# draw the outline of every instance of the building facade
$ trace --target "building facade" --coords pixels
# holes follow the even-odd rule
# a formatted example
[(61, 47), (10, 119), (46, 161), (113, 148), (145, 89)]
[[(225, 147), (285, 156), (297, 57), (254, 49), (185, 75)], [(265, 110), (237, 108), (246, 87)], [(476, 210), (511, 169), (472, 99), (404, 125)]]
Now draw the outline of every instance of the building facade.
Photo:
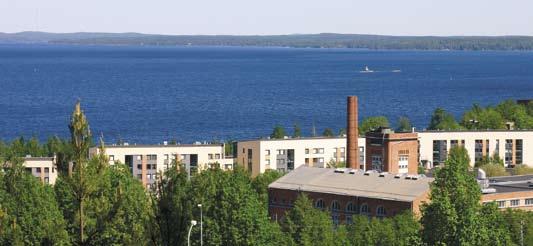
[[(342, 163), (346, 162), (346, 137), (307, 137), (303, 138), (269, 139), (263, 139), (244, 141), (238, 141), (236, 151), (236, 162), (250, 172), (252, 176), (256, 176), (270, 169), (284, 172), (293, 170), (303, 165), (311, 167), (327, 167), (327, 163)], [(358, 138), (359, 154), (359, 164), (365, 164), (365, 138)], [(361, 169), (364, 169), (364, 165), (361, 165)]]
[(492, 156), (496, 154), (503, 160), (506, 167), (511, 167), (522, 164), (533, 165), (533, 130), (488, 130), (486, 131), (480, 130), (478, 131), (426, 131), (418, 132), (419, 144), (420, 162), (427, 167), (437, 166), (443, 164), (447, 157), (450, 148), (454, 146), (464, 146), (468, 152), (471, 160), (471, 166), (473, 166), (485, 156)]
[(344, 222), (350, 223), (353, 215), (364, 215), (378, 217), (389, 217), (408, 210), (418, 215), (421, 203), (428, 200), (429, 184), (433, 179), (422, 176), (414, 175), (380, 173), (373, 171), (366, 171), (343, 168), (335, 169), (329, 169), (315, 168), (302, 166), (291, 172), (269, 185), (269, 214), (273, 220), (282, 220), (286, 212), (293, 207), (294, 202), (301, 193), (306, 194), (312, 201), (316, 208), (329, 211), (335, 223)]
[(418, 137), (416, 132), (402, 133), (397, 133), (387, 128), (372, 132), (366, 133), (366, 170), (375, 170), (393, 173), (398, 173), (402, 174), (406, 173), (413, 174), (417, 174), (418, 170)]
[(23, 164), (27, 172), (31, 173), (34, 176), (40, 179), (42, 183), (54, 185), (57, 179), (58, 173), (56, 165), (56, 161), (54, 157), (25, 157)]
[(482, 190), (483, 193), (482, 198), (482, 203), (495, 202), (500, 209), (518, 209), (530, 211), (533, 211), (533, 183), (529, 183), (533, 180), (533, 175), (518, 175), (516, 176), (512, 176), (492, 177), (488, 179), (487, 188)]
[[(189, 170), (195, 171), (205, 169), (216, 165), (225, 170), (233, 168), (233, 158), (225, 158), (224, 144), (181, 144), (177, 145), (113, 145), (105, 146), (105, 150), (111, 165), (117, 162), (125, 164), (129, 167), (133, 175), (142, 181), (145, 186), (153, 186), (158, 178), (158, 174), (166, 170), (171, 167), (174, 161), (177, 161), (185, 166)], [(90, 148), (90, 157), (99, 153), (99, 147)]]

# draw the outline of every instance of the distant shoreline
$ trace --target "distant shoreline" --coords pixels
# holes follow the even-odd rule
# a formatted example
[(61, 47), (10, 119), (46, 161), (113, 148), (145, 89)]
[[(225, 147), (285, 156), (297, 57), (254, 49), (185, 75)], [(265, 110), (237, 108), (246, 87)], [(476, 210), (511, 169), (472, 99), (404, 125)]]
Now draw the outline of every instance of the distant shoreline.
[(62, 45), (92, 45), (115, 46), (146, 46), (165, 47), (180, 46), (211, 47), (265, 47), (290, 48), (337, 49), (384, 50), (444, 51), (533, 51), (533, 37), (529, 36), (453, 36), (449, 37), (429, 36), (395, 36), (327, 33), (319, 34), (279, 35), (255, 36), (209, 35), (161, 35), (130, 33), (55, 33), (33, 32), (22, 32), (20, 33), (0, 33), (0, 44), (39, 44)]

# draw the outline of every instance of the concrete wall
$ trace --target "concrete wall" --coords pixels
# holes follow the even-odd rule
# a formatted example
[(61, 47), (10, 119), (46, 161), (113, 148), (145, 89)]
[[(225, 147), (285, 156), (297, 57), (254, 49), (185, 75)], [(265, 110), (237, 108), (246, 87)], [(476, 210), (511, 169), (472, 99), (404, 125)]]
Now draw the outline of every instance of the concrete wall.
[(50, 157), (51, 158), (26, 157), (23, 164), (26, 169), (32, 173), (32, 175), (40, 179), (43, 183), (47, 183), (52, 185), (55, 184), (58, 174), (54, 158)]
[[(533, 211), (533, 203), (529, 204), (526, 204), (526, 199), (531, 199), (533, 202), (533, 190), (531, 191), (523, 191), (509, 192), (501, 193), (483, 194), (481, 199), (483, 203), (490, 202), (494, 202), (498, 203), (500, 201), (504, 202), (504, 206), (498, 207), (501, 209), (513, 208), (511, 209), (520, 209), (524, 210)], [(518, 206), (511, 206), (511, 200), (518, 200), (519, 202)]]

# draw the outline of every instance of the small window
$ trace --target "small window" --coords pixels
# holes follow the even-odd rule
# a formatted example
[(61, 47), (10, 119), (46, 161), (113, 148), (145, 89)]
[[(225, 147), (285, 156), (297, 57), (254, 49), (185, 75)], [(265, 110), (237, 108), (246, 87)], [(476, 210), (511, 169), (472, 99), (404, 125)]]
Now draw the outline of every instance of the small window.
[(525, 205), (533, 205), (533, 198), (528, 198), (526, 199), (525, 200)]
[(48, 167), (45, 167), (44, 170), (45, 173), (49, 173), (50, 171)]
[(39, 167), (37, 167), (36, 170), (37, 173), (41, 173), (41, 168)]
[(142, 169), (142, 165), (140, 164), (138, 164), (137, 167), (137, 169), (141, 170)]
[(309, 154), (309, 149), (307, 147), (305, 150), (305, 154)]
[(49, 181), (49, 177), (45, 177), (44, 179), (44, 183), (49, 184), (50, 182)]
[(315, 207), (320, 209), (324, 209), (325, 205), (323, 200), (322, 199), (318, 199), (315, 203)]
[(135, 159), (139, 160), (142, 160), (142, 156), (138, 155), (136, 156), (137, 158)]
[(221, 154), (215, 154), (215, 159), (221, 159)]
[(511, 200), (510, 202), (510, 206), (513, 207), (519, 206), (520, 200), (518, 199), (514, 199), (516, 200)]
[(109, 159), (110, 161), (114, 161), (114, 155), (109, 155)]
[(169, 155), (167, 154), (165, 154), (164, 157), (165, 160), (168, 160), (169, 159)]
[(384, 216), (386, 215), (386, 211), (384, 207), (382, 206), (378, 206), (377, 209), (377, 216)]
[(361, 214), (366, 214), (370, 213), (370, 210), (367, 204), (363, 204), (362, 206), (361, 204)]
[(499, 208), (504, 208), (506, 205), (506, 201), (497, 201), (498, 207)]
[(340, 211), (340, 204), (339, 202), (335, 200), (335, 201), (332, 202), (331, 206), (331, 210), (334, 211)]
[(211, 160), (213, 159), (213, 154), (208, 154), (208, 159)]
[(265, 150), (265, 155), (270, 155), (270, 150)]
[(351, 202), (349, 202), (346, 207), (346, 212), (349, 213), (354, 213), (356, 212), (356, 208), (354, 204)]

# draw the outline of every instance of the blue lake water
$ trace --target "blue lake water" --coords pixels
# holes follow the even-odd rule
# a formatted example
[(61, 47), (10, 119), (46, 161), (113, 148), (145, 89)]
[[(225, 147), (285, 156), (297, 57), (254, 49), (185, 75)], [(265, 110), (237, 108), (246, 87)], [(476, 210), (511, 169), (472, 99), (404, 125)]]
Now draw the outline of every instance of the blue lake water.
[[(43, 139), (51, 135), (69, 136), (67, 124), (75, 101), (80, 99), (88, 117), (94, 135), (104, 134), (107, 143), (122, 139), (131, 143), (156, 143), (172, 139), (183, 142), (254, 138), (268, 135), (275, 124), (282, 124), (290, 133), (295, 122), (300, 124), (305, 135), (310, 135), (313, 123), (320, 134), (327, 126), (337, 131), (345, 126), (346, 95), (359, 95), (360, 119), (368, 116), (385, 115), (394, 125), (400, 115), (408, 116), (416, 127), (425, 128), (435, 107), (443, 107), (458, 117), (474, 103), (489, 105), (507, 99), (533, 98), (533, 52), (461, 52), (439, 51), (379, 51), (336, 49), (246, 48), (234, 47), (136, 47), (1, 45), (0, 50), (0, 139), (8, 140), (21, 135), (35, 135)], [(375, 73), (359, 73), (366, 64)], [(391, 72), (398, 69), (402, 72)]]

